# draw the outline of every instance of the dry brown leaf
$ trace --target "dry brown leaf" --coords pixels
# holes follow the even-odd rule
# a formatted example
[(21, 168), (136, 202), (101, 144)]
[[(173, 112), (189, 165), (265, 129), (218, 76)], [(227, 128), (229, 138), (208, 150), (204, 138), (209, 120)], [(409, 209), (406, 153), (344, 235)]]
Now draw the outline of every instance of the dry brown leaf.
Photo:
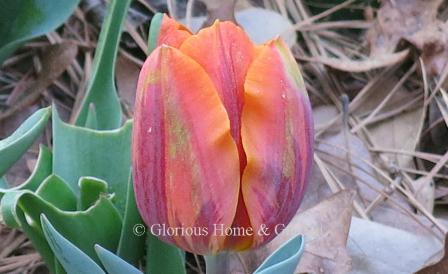
[(435, 193), (435, 185), (433, 180), (429, 180), (429, 181), (424, 177), (420, 177), (420, 178), (411, 182), (412, 184), (415, 195), (415, 197), (429, 212), (433, 212), (434, 207)]
[(225, 1), (215, 0), (202, 0), (202, 2), (206, 4), (208, 13), (208, 17), (206, 21), (204, 22), (203, 26), (208, 26), (212, 25), (214, 21), (218, 19), (222, 21), (226, 20), (230, 20), (231, 21), (236, 22), (234, 13), (235, 11), (236, 0), (229, 0)]
[(348, 60), (336, 58), (322, 57), (313, 57), (309, 58), (305, 57), (298, 57), (302, 60), (321, 63), (331, 67), (342, 71), (355, 72), (364, 72), (375, 69), (389, 66), (393, 65), (402, 61), (406, 58), (409, 53), (409, 50), (405, 50), (395, 53), (390, 53), (377, 56), (364, 60)]
[[(416, 149), (424, 120), (422, 118), (424, 109), (422, 99), (416, 107), (411, 107), (411, 102), (422, 93), (418, 92), (412, 92), (408, 90), (403, 86), (399, 86), (390, 98), (387, 98), (395, 88), (400, 79), (393, 77), (382, 80), (373, 92), (363, 98), (363, 100), (353, 114), (363, 123), (365, 119), (381, 105), (383, 101), (386, 101), (383, 107), (381, 107), (375, 116), (371, 117), (371, 120), (366, 123), (368, 132), (374, 147), (379, 148), (411, 151)], [(413, 168), (412, 157), (405, 155), (399, 155), (383, 154), (388, 158), (395, 161), (400, 167)], [(381, 117), (388, 113), (393, 113), (403, 106), (409, 106), (401, 111), (406, 111), (393, 116), (378, 120)]]
[(76, 44), (70, 41), (66, 41), (61, 43), (49, 46), (42, 56), (41, 61), (42, 69), (35, 82), (28, 91), (25, 95), (18, 99), (15, 104), (2, 113), (0, 113), (0, 121), (12, 115), (17, 111), (20, 110), (29, 105), (39, 98), (40, 94), (60, 76), (74, 60), (77, 54), (78, 48)]
[[(295, 273), (347, 273), (351, 267), (351, 260), (346, 250), (346, 246), (351, 220), (354, 192), (346, 190), (338, 192), (315, 206), (301, 213), (297, 214), (283, 232), (278, 235), (274, 240), (265, 246), (253, 251), (244, 252), (240, 255), (249, 270), (254, 270), (270, 254), (277, 249), (280, 245), (294, 236), (300, 234), (305, 235), (305, 252), (298, 265)], [(231, 273), (237, 273), (240, 271), (234, 271)]]
[(448, 59), (448, 34), (447, 25), (441, 21), (437, 19), (437, 12), (442, 0), (384, 0), (380, 9), (379, 9), (377, 18), (367, 35), (370, 45), (370, 49), (372, 58), (386, 54), (393, 53), (401, 40), (405, 40), (411, 43), (422, 52), (422, 57), (428, 68), (429, 74), (440, 74)]
[(118, 91), (121, 99), (131, 113), (133, 112), (136, 91), (138, 78), (140, 70), (139, 66), (133, 62), (126, 58), (121, 55), (119, 55), (117, 59), (116, 72), (116, 78)]

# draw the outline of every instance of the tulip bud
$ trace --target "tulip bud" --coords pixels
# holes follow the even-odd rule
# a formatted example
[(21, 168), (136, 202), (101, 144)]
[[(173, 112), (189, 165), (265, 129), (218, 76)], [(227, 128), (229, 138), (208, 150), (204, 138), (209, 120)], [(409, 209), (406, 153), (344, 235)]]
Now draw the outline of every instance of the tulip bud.
[[(273, 239), (290, 221), (296, 212), (302, 199), (311, 169), (313, 149), (313, 129), (310, 104), (298, 66), (288, 48), (281, 39), (275, 39), (261, 46), (254, 45), (242, 29), (230, 22), (218, 22), (194, 35), (184, 27), (165, 16), (162, 21), (157, 46), (144, 63), (138, 82), (133, 135), (133, 167), (134, 183), (137, 205), (144, 221), (149, 226), (171, 228), (172, 233), (157, 233), (160, 239), (194, 253), (209, 254), (227, 250), (241, 250), (257, 247)], [(240, 236), (234, 233), (243, 231), (248, 233)]]

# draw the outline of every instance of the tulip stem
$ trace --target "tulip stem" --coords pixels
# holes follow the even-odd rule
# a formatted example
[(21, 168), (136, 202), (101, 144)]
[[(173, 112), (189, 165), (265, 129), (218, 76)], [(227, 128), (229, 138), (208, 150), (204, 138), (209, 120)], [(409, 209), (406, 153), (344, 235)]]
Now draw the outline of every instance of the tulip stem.
[(230, 273), (229, 270), (229, 263), (230, 258), (229, 253), (223, 252), (224, 253), (219, 253), (215, 255), (205, 255), (204, 257), (206, 265), (206, 274), (226, 274)]

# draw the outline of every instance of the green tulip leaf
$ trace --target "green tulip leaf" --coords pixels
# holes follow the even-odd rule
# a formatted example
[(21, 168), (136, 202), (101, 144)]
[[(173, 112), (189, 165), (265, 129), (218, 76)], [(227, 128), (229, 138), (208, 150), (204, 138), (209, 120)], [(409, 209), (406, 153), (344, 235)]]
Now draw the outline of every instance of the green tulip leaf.
[(24, 213), (18, 205), (18, 201), (20, 197), (25, 194), (30, 195), (35, 195), (26, 189), (21, 191), (11, 191), (7, 192), (1, 200), (0, 207), (1, 212), (4, 223), (8, 226), (12, 228), (20, 228), (27, 236), (31, 241), (34, 247), (39, 253), (45, 262), (49, 269), (51, 273), (56, 273), (55, 260), (56, 260), (52, 251), (42, 233), (41, 228), (34, 225), (30, 225)]
[(123, 225), (119, 244), (117, 253), (120, 257), (134, 265), (138, 265), (139, 260), (143, 257), (144, 253), (144, 239), (145, 235), (141, 235), (135, 232), (135, 228), (138, 226), (142, 226), (143, 222), (138, 211), (136, 204), (132, 180), (132, 178), (130, 175), (128, 186), (126, 206), (123, 221)]
[(53, 30), (66, 21), (69, 16), (73, 13), (80, 0), (16, 0), (12, 1), (4, 0), (0, 0), (0, 64), (19, 47), (28, 40), (40, 36)]
[(148, 54), (150, 53), (156, 48), (159, 35), (161, 26), (163, 19), (163, 13), (156, 13), (152, 18), (150, 25), (149, 33), (148, 38)]
[(78, 208), (80, 210), (86, 210), (94, 204), (100, 197), (100, 195), (109, 193), (107, 191), (108, 184), (104, 181), (93, 177), (83, 177), (79, 179), (80, 196)]
[(86, 125), (90, 104), (94, 103), (96, 115), (97, 128), (102, 130), (119, 128), (122, 121), (122, 114), (120, 102), (117, 93), (114, 80), (116, 59), (123, 23), (125, 19), (130, 2), (130, 0), (111, 0), (108, 8), (108, 12), (103, 25), (97, 45), (93, 63), (93, 71), (78, 115), (76, 121), (76, 125), (81, 126)]
[(128, 274), (143, 274), (142, 272), (118, 256), (96, 244), (95, 249), (96, 251), (98, 256), (103, 264), (108, 273), (109, 274), (121, 274), (125, 273)]
[(20, 158), (28, 149), (33, 143), (43, 130), (47, 123), (51, 114), (51, 108), (48, 107), (37, 111), (32, 115), (24, 122), (21, 125), (14, 133), (5, 139), (0, 141), (0, 176), (3, 176), (8, 169), (16, 162), (20, 159)]
[[(32, 192), (26, 190), (24, 191), (15, 191), (7, 192), (1, 201), (0, 207), (4, 221), (8, 226), (15, 227), (19, 226), (31, 240), (35, 248), (37, 249), (51, 269), (55, 272), (54, 255), (51, 251), (45, 239), (41, 229), (40, 215), (44, 214), (61, 234), (95, 261), (100, 262), (94, 250), (94, 245), (97, 243), (111, 250), (117, 250), (122, 224), (122, 221), (118, 211), (112, 203), (107, 197), (103, 196), (91, 207), (85, 211), (64, 211), (57, 208)], [(32, 224), (30, 227), (28, 223)]]
[(46, 239), (52, 250), (60, 263), (68, 274), (105, 274), (101, 267), (98, 266), (92, 259), (59, 233), (52, 225), (43, 213), (41, 217), (42, 228)]
[(4, 179), (3, 183), (0, 183), (0, 199), (8, 191), (24, 190), (25, 189), (33, 191), (37, 189), (44, 179), (48, 177), (52, 172), (52, 155), (51, 151), (47, 148), (41, 144), (39, 154), (36, 165), (30, 177), (26, 181), (19, 185), (14, 187), (10, 187), (6, 181), (6, 179)]
[(107, 131), (101, 131), (70, 125), (63, 122), (59, 117), (56, 110), (53, 114), (53, 172), (65, 180), (69, 185), (77, 196), (80, 197), (80, 191), (78, 183), (80, 178), (88, 176), (97, 178), (108, 182), (109, 193), (115, 193), (115, 198), (114, 202), (122, 216), (125, 209), (127, 193), (127, 187), (130, 174), (131, 153), (130, 150), (132, 123), (128, 121), (119, 129)]
[(155, 236), (148, 232), (147, 235), (147, 251), (146, 274), (155, 273), (178, 274), (186, 273), (185, 268), (184, 252), (178, 248), (172, 245), (165, 243), (160, 240)]
[(270, 255), (265, 260), (257, 269), (253, 274), (273, 274), (282, 273), (286, 274), (290, 273), (293, 274), (302, 255), (304, 251), (304, 237), (301, 235), (297, 235), (281, 246), (275, 251)]
[(89, 106), (89, 109), (87, 115), (85, 126), (87, 128), (94, 129), (98, 129), (98, 121), (95, 106), (92, 102)]
[(7, 178), (1, 177), (0, 178), (0, 200), (2, 195), (2, 194), (1, 190), (2, 191), (1, 189), (6, 189), (8, 186), (9, 185), (6, 179)]
[(46, 178), (36, 191), (36, 195), (61, 210), (68, 211), (75, 211), (77, 202), (76, 197), (73, 192), (67, 184), (62, 179), (55, 175), (51, 175)]

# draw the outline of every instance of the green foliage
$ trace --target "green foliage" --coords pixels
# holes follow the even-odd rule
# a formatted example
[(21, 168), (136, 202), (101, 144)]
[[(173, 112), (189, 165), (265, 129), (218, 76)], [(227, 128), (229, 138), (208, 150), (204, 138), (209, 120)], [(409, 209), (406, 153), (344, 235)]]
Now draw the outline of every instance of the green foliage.
[(122, 215), (125, 208), (128, 181), (130, 174), (131, 156), (130, 152), (131, 134), (132, 125), (131, 121), (126, 122), (123, 127), (115, 130), (94, 130), (82, 127), (75, 126), (64, 123), (59, 117), (55, 110), (53, 113), (53, 172), (65, 180), (69, 185), (78, 197), (79, 195), (79, 179), (84, 176), (96, 177), (107, 182), (110, 192), (115, 194), (114, 202)]
[(151, 53), (156, 47), (161, 25), (163, 19), (163, 15), (162, 13), (158, 13), (153, 16), (150, 27), (148, 37), (148, 52)]
[(38, 159), (34, 170), (30, 177), (23, 183), (15, 187), (9, 187), (5, 179), (0, 185), (0, 198), (8, 191), (19, 190), (23, 190), (25, 189), (33, 191), (37, 189), (44, 179), (50, 175), (52, 171), (52, 155), (51, 151), (47, 148), (45, 146), (41, 145)]
[[(96, 124), (96, 128), (101, 130), (118, 128), (121, 124), (122, 118), (122, 112), (114, 81), (115, 69), (115, 62), (121, 35), (121, 30), (131, 0), (114, 0), (110, 2), (107, 16), (103, 25), (97, 46), (93, 64), (93, 70), (86, 93), (77, 118), (76, 123), (79, 126), (92, 125), (92, 119)], [(94, 110), (89, 113), (90, 104), (94, 105)]]
[(143, 257), (145, 244), (144, 240), (143, 235), (136, 235), (134, 232), (134, 227), (143, 223), (137, 208), (135, 198), (132, 180), (130, 175), (128, 186), (126, 205), (123, 221), (123, 225), (121, 233), (120, 240), (117, 252), (118, 256), (127, 261), (137, 266), (139, 259)]
[(179, 249), (171, 245), (165, 243), (161, 241), (156, 237), (150, 233), (148, 233), (147, 242), (147, 249), (146, 274), (155, 273), (178, 274), (186, 273), (185, 268), (184, 253)]
[(99, 199), (101, 194), (105, 194), (109, 192), (107, 192), (107, 184), (105, 181), (92, 177), (83, 177), (79, 179), (80, 196), (79, 203), (77, 207), (79, 211), (80, 210), (85, 210), (94, 205), (95, 202)]
[(67, 211), (72, 211), (76, 209), (76, 197), (72, 191), (66, 183), (56, 175), (50, 175), (45, 179), (36, 191), (35, 194), (47, 202), (51, 204), (55, 207), (62, 210)]
[[(32, 241), (35, 247), (43, 248), (49, 244), (41, 244), (44, 242), (42, 232), (40, 228), (40, 215), (45, 214), (58, 230), (68, 239), (92, 258), (92, 259), (97, 260), (94, 250), (94, 244), (100, 244), (108, 248), (113, 249), (117, 249), (122, 223), (121, 218), (117, 210), (109, 199), (105, 197), (101, 197), (95, 205), (85, 211), (64, 211), (44, 199), (36, 194), (29, 191), (15, 191), (6, 193), (1, 202), (1, 211), (5, 222), (8, 226), (15, 227), (19, 227), (28, 226), (25, 219), (21, 219), (21, 215), (25, 215), (34, 222), (31, 228), (33, 236), (39, 241)], [(51, 264), (53, 255), (44, 257), (47, 263)], [(58, 185), (54, 184), (50, 187), (55, 187)]]
[(124, 273), (131, 274), (141, 274), (143, 273), (128, 263), (118, 256), (96, 244), (95, 249), (101, 261), (109, 274), (120, 274)]
[(51, 108), (46, 108), (37, 111), (26, 120), (12, 135), (7, 138), (0, 141), (0, 176), (3, 176), (6, 171), (22, 156), (33, 143), (43, 130), (47, 123), (51, 113)]
[(304, 239), (302, 235), (298, 235), (291, 239), (278, 248), (275, 252), (268, 256), (265, 260), (257, 269), (253, 274), (265, 274), (288, 273), (294, 273), (298, 263), (304, 251)]
[(62, 265), (68, 274), (106, 274), (88, 255), (84, 253), (72, 243), (66, 239), (59, 233), (55, 229), (43, 214), (41, 217), (42, 228), (45, 236), (51, 248)]
[(40, 36), (53, 30), (60, 25), (73, 13), (80, 0), (16, 0), (12, 1), (8, 0), (0, 0), (0, 66), (7, 57), (11, 54), (27, 40)]

